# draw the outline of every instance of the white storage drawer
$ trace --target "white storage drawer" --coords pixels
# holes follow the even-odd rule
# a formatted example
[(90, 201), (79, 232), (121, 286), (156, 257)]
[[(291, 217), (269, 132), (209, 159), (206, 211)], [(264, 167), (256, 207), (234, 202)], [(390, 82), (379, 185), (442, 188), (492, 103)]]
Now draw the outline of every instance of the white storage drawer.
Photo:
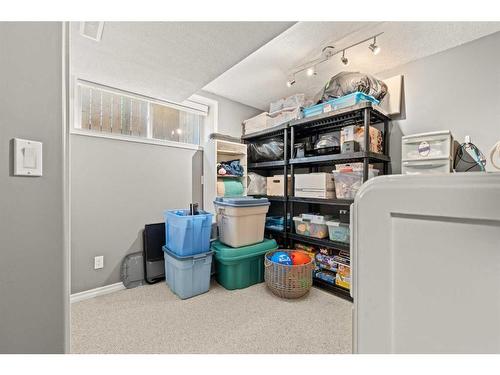
[(295, 196), (299, 197), (316, 198), (331, 199), (335, 198), (334, 188), (335, 190), (333, 174), (327, 173), (310, 173), (308, 174), (299, 174), (295, 175)]
[(427, 174), (450, 173), (452, 170), (452, 160), (448, 159), (435, 159), (412, 161), (402, 161), (402, 174)]
[(405, 161), (442, 158), (453, 158), (453, 137), (449, 131), (445, 131), (441, 132), (437, 132), (417, 134), (402, 137), (402, 160)]

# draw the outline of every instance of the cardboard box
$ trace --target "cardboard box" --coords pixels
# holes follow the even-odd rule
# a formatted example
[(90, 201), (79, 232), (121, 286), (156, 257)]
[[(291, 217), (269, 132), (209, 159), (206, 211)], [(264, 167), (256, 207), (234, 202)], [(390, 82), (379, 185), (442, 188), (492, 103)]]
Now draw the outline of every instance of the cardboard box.
[[(343, 143), (347, 141), (355, 141), (359, 144), (360, 150), (364, 151), (364, 127), (356, 125), (351, 125), (345, 127), (341, 129), (341, 135), (340, 139), (341, 147), (342, 148)], [(370, 151), (379, 153), (383, 153), (383, 141), (382, 132), (376, 128), (370, 126)]]
[[(272, 196), (284, 196), (284, 176), (282, 175), (276, 175), (271, 177), (267, 177), (267, 195)], [(291, 190), (292, 192), (291, 185), (291, 176), (288, 176), (288, 195), (291, 195)]]

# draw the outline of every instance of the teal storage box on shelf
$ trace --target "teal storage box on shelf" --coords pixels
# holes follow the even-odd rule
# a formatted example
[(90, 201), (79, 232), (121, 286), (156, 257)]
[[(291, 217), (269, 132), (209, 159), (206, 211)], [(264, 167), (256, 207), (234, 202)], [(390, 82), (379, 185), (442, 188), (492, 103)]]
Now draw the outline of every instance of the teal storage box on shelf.
[(304, 117), (310, 117), (351, 106), (363, 101), (368, 101), (378, 106), (379, 102), (380, 101), (371, 96), (361, 92), (356, 92), (337, 98), (309, 107), (302, 109)]
[(231, 247), (224, 245), (218, 241), (212, 242), (212, 249), (215, 253), (216, 271), (216, 278), (218, 283), (228, 290), (242, 289), (264, 281), (264, 256), (269, 251), (276, 250), (278, 247), (275, 240), (266, 239), (263, 242), (252, 245), (236, 248)]
[(206, 252), (210, 251), (210, 238), (213, 214), (200, 210), (197, 215), (189, 215), (189, 210), (169, 210), (164, 212), (166, 233), (166, 246), (168, 250), (180, 256), (187, 256)]
[(172, 252), (165, 246), (163, 246), (165, 265), (166, 282), (172, 292), (176, 294), (179, 298), (184, 299), (190, 298), (197, 295), (203, 294), (209, 290), (210, 282), (212, 258), (213, 251), (182, 257), (177, 255)]

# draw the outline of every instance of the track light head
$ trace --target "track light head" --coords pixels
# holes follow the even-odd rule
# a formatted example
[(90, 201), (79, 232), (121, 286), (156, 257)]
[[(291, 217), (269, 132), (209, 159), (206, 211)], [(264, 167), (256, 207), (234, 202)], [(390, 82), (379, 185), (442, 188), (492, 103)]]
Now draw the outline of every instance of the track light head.
[(316, 71), (315, 66), (311, 66), (313, 67), (309, 67), (306, 71), (307, 76), (311, 77), (312, 76), (316, 75)]
[(341, 59), (341, 61), (346, 67), (349, 63), (349, 61), (347, 57), (345, 57), (345, 50), (344, 49)]
[(288, 79), (286, 85), (287, 83), (287, 87), (289, 87), (289, 88), (293, 86), (296, 82), (294, 77), (292, 77)]
[(369, 45), (369, 49), (371, 50), (374, 55), (376, 55), (380, 52), (381, 48), (376, 44), (376, 37), (374, 37), (373, 41), (374, 42)]

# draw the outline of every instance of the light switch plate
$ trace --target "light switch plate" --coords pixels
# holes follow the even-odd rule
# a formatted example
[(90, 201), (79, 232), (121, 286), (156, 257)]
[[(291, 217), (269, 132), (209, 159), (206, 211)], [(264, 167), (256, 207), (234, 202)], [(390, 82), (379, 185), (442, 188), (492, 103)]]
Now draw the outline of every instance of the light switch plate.
[(42, 143), (36, 141), (14, 138), (14, 176), (42, 176)]

